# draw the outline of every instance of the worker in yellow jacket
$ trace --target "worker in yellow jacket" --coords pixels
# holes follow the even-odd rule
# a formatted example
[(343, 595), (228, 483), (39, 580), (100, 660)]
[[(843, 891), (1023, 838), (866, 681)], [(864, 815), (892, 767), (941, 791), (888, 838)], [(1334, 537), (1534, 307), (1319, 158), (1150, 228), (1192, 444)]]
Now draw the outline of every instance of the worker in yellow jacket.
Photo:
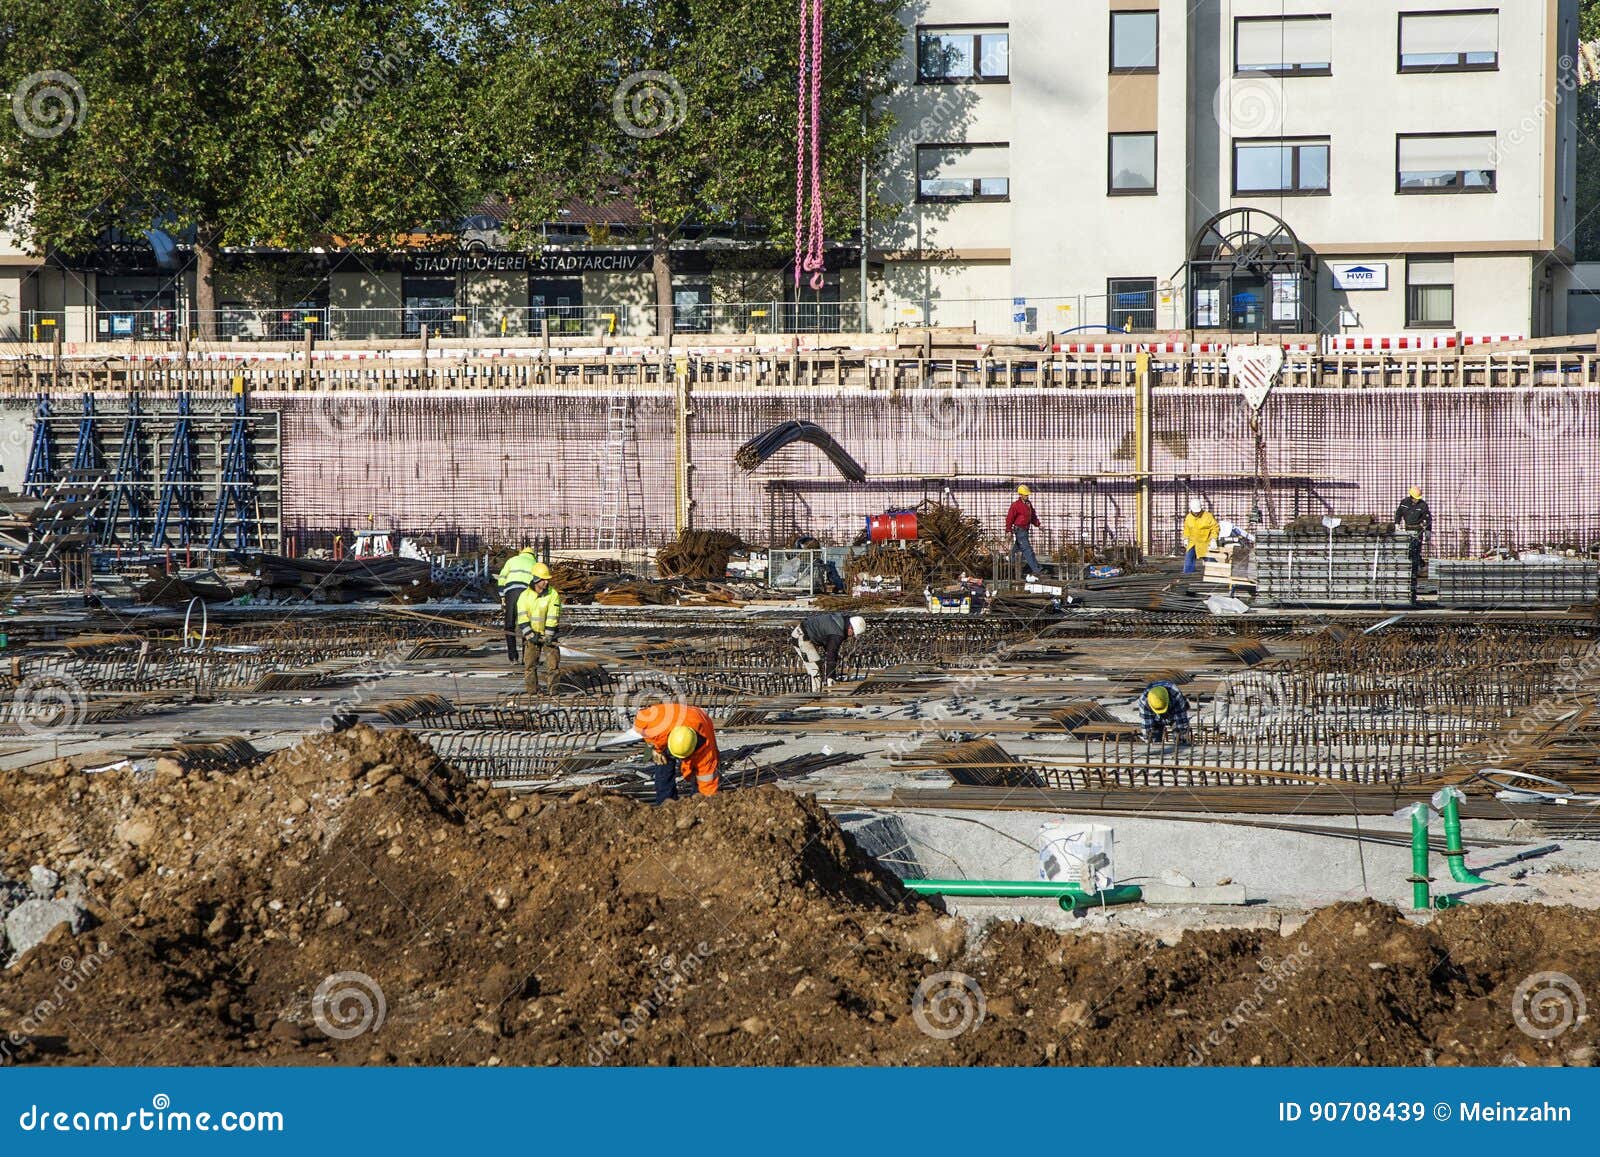
[(1183, 570), (1185, 574), (1195, 573), (1198, 568), (1197, 564), (1208, 554), (1219, 533), (1219, 522), (1209, 510), (1205, 510), (1200, 498), (1190, 498), (1189, 512), (1184, 519), (1182, 533), (1184, 543), (1187, 548)]
[(525, 690), (531, 695), (539, 692), (542, 671), (547, 693), (554, 693), (559, 665), (559, 622), (562, 605), (561, 596), (552, 583), (552, 573), (548, 565), (537, 561), (531, 570), (532, 584), (522, 592), (517, 602), (517, 626), (522, 642)]
[(497, 585), (504, 609), (504, 632), (508, 659), (514, 666), (518, 659), (516, 620), (518, 603), (522, 594), (531, 585), (534, 567), (538, 561), (534, 547), (528, 546), (508, 558), (496, 576)]

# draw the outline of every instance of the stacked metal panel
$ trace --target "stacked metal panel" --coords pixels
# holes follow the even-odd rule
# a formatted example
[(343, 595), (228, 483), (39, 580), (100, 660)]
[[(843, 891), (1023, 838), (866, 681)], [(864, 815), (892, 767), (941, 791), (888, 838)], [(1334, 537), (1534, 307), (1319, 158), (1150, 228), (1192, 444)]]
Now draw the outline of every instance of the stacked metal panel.
[(1258, 602), (1284, 606), (1358, 606), (1407, 607), (1415, 601), (1415, 584), (1411, 560), (1412, 535), (1390, 531), (1375, 532), (1334, 530), (1333, 534), (1298, 531), (1266, 531), (1258, 535), (1254, 553)]
[(1561, 607), (1600, 601), (1600, 570), (1593, 559), (1553, 559), (1544, 561), (1504, 560), (1435, 560), (1430, 564), (1429, 575), (1436, 581), (1440, 605), (1467, 608), (1506, 607)]

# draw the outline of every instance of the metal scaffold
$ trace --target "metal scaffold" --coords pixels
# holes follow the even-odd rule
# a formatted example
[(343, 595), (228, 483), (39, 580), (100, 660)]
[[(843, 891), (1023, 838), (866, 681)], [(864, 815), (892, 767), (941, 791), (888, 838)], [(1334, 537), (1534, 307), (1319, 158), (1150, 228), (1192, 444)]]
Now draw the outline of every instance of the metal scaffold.
[(252, 410), (245, 392), (226, 398), (181, 392), (153, 405), (147, 395), (129, 391), (118, 406), (103, 393), (84, 396), (81, 413), (52, 413), (48, 398), (40, 398), (34, 411), (25, 492), (39, 497), (67, 476), (93, 474), (103, 477), (104, 499), (90, 532), (96, 545), (135, 552), (176, 548), (277, 551), (281, 539), (279, 414), (272, 410)]

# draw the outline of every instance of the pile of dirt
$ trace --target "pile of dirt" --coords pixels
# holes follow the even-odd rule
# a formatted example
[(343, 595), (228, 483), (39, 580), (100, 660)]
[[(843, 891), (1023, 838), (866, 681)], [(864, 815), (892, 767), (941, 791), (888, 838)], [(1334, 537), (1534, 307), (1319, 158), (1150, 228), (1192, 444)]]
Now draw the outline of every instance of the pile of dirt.
[(76, 936), (65, 924), (0, 974), (0, 1060), (33, 1063), (779, 1064), (820, 1063), (1468, 1063), (1592, 1061), (1596, 1033), (1592, 1017), (1543, 1042), (1518, 1030), (1510, 996), (1529, 973), (1558, 972), (1600, 995), (1600, 914), (1527, 907), (1452, 910), (1424, 928), (1375, 903), (1326, 910), (1290, 938), (1255, 932), (1192, 933), (1172, 948), (1129, 934), (1079, 937), (1008, 924), (970, 942), (963, 924), (913, 896), (853, 847), (816, 801), (766, 787), (654, 808), (590, 789), (567, 799), (516, 798), (466, 780), (400, 728), (381, 733), (365, 726), (316, 735), (241, 772), (192, 771), (164, 760), (151, 772), (74, 773), (63, 762), (46, 773), (0, 778), (0, 808), (11, 820), (0, 847), (0, 877), (19, 879), (31, 864), (53, 864), (89, 912)]

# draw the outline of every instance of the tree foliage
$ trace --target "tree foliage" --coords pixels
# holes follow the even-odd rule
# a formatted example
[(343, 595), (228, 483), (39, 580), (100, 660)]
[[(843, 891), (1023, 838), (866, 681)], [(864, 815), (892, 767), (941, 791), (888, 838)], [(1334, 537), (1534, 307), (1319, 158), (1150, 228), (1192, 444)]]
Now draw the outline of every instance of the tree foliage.
[[(1600, 260), (1600, 89), (1592, 83), (1576, 90), (1577, 105), (1575, 119), (1577, 139), (1576, 190), (1576, 226), (1573, 246), (1578, 260)], [(1580, 0), (1580, 39), (1586, 42), (1600, 39), (1600, 0)]]
[[(313, 4), (287, 0), (7, 0), (0, 18), (0, 79), (40, 116), (34, 131), (0, 131), (0, 223), (36, 248), (69, 254), (89, 250), (110, 227), (139, 233), (155, 224), (193, 237), (203, 318), (215, 304), (212, 269), (226, 247), (381, 246), (400, 236), (451, 227), (491, 194), (507, 198), (512, 236), (530, 245), (564, 199), (630, 199), (645, 219), (641, 232), (656, 246), (658, 281), (670, 271), (671, 241), (709, 226), (733, 228), (772, 245), (787, 246), (793, 234), (798, 5), (767, 0), (350, 0)], [(862, 111), (886, 91), (888, 68), (901, 49), (900, 0), (828, 0), (823, 111), (827, 234), (836, 239), (857, 233), (859, 166), (881, 156), (889, 126), (883, 113)]]

